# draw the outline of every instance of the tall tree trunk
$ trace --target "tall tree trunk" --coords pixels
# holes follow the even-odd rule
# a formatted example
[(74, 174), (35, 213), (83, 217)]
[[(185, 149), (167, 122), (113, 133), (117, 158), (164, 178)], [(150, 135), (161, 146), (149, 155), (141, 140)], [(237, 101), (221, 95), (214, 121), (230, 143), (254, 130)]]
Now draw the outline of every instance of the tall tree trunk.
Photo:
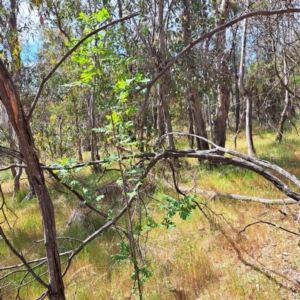
[[(157, 115), (158, 113), (158, 125), (160, 126), (159, 131), (162, 129), (162, 118), (164, 118), (166, 132), (169, 133), (173, 131), (172, 128), (171, 118), (170, 117), (168, 104), (166, 100), (167, 76), (166, 74), (161, 80), (158, 85), (159, 85), (158, 89), (159, 95), (159, 104), (157, 108), (158, 110)], [(159, 39), (159, 50), (156, 55), (157, 57), (157, 63), (158, 71), (161, 71), (166, 63), (166, 42), (164, 18), (164, 8), (165, 0), (159, 0), (159, 6), (158, 17)], [(168, 135), (167, 140), (168, 138), (168, 146), (170, 150), (175, 149), (174, 139), (173, 135)], [(163, 132), (159, 132), (160, 134)]]
[[(13, 78), (15, 83), (18, 83), (20, 78), (20, 48), (18, 32), (17, 27), (17, 19), (16, 14), (18, 9), (16, 0), (10, 0), (9, 4), (10, 8), (9, 12), (6, 16), (8, 27), (9, 25), (10, 33), (8, 43), (11, 59), (10, 58), (11, 64), (11, 69)], [(17, 173), (16, 168), (12, 167), (11, 171), (14, 178), (14, 195), (20, 188), (20, 183), (19, 181), (20, 177), (16, 175), (19, 174), (20, 170)], [(11, 150), (16, 150), (16, 143), (14, 139), (13, 129), (10, 124), (8, 124), (9, 136), (9, 145)], [(15, 159), (10, 157), (10, 163), (13, 164), (15, 163)], [(1, 0), (0, 8), (4, 7)]]
[(81, 141), (79, 125), (78, 116), (78, 112), (77, 105), (76, 101), (74, 101), (73, 112), (74, 110), (75, 121), (76, 139), (76, 149), (78, 161), (82, 162), (83, 160), (81, 146)]
[(239, 89), (241, 93), (246, 99), (246, 137), (248, 149), (248, 155), (250, 156), (254, 156), (255, 154), (255, 149), (253, 141), (252, 130), (252, 97), (250, 92), (245, 89), (244, 84), (244, 80), (245, 66), (244, 68), (246, 56), (245, 58), (246, 43), (247, 23), (247, 19), (244, 20), (243, 31), (242, 43), (241, 52), (240, 66), (239, 83)]
[[(188, 133), (191, 134), (195, 134), (194, 129), (194, 124), (192, 110), (191, 106), (189, 105), (189, 101), (187, 101), (187, 110), (188, 128)], [(192, 150), (194, 147), (194, 137), (190, 135), (189, 134), (188, 139), (189, 145)]]
[[(195, 125), (195, 131), (196, 135), (198, 135), (207, 139), (207, 135), (206, 128), (204, 120), (202, 116), (202, 113), (200, 101), (198, 93), (196, 86), (192, 86), (194, 87), (191, 90), (191, 96), (189, 100), (192, 110), (194, 123)], [(205, 141), (201, 139), (197, 138), (196, 140), (197, 144), (197, 149), (200, 150), (208, 150), (209, 148), (208, 143)]]
[[(218, 93), (216, 108), (216, 112), (213, 124), (213, 132), (212, 137), (215, 144), (220, 146), (225, 147), (226, 137), (226, 128), (229, 108), (230, 100), (229, 96), (230, 96), (228, 77), (229, 72), (226, 60), (226, 30), (217, 34), (216, 39), (216, 46), (218, 51), (217, 64), (218, 91)], [(220, 7), (220, 15), (218, 24), (219, 26), (225, 23), (228, 16), (230, 4), (230, 0), (222, 0)]]
[(233, 66), (234, 70), (235, 86), (234, 94), (235, 98), (235, 129), (236, 133), (237, 133), (239, 129), (240, 119), (240, 96), (238, 82), (239, 77), (238, 74), (238, 70), (236, 58), (236, 44), (234, 41), (233, 50)]
[[(284, 108), (281, 114), (281, 116), (278, 127), (278, 135), (277, 133), (276, 141), (277, 143), (281, 143), (283, 135), (284, 125), (287, 117), (288, 111), (291, 105), (289, 104), (291, 104), (289, 92), (286, 88), (285, 93), (285, 103)], [(289, 76), (287, 73), (287, 68), (286, 57), (284, 54), (284, 77), (285, 75), (284, 82), (285, 86), (288, 86), (289, 82)]]
[[(186, 94), (188, 102), (188, 108), (192, 114), (192, 118), (193, 119), (189, 118), (189, 122), (193, 121), (193, 125), (195, 126), (195, 133), (198, 135), (203, 137), (207, 139), (207, 135), (205, 123), (203, 118), (202, 113), (201, 105), (196, 84), (191, 85), (186, 88)], [(182, 0), (183, 8), (183, 19), (182, 17), (183, 23), (182, 22), (183, 30), (183, 36), (185, 47), (190, 42), (191, 38), (191, 23), (190, 8), (190, 4), (189, 0)], [(187, 81), (192, 83), (192, 77), (197, 77), (197, 72), (195, 68), (196, 63), (192, 56), (193, 55), (188, 56), (186, 61), (187, 63)], [(196, 139), (197, 145), (197, 149), (202, 150), (208, 150), (209, 148), (208, 143), (198, 138)], [(190, 123), (189, 129), (192, 125)]]
[[(100, 160), (100, 156), (98, 150), (97, 143), (97, 139), (95, 131), (93, 131), (93, 127), (94, 129), (96, 125), (95, 118), (94, 105), (95, 107), (95, 95), (93, 90), (90, 99), (88, 103), (89, 126), (90, 132), (90, 139), (91, 157), (91, 161)], [(98, 165), (94, 165), (93, 168), (96, 172), (99, 171), (100, 167)]]
[(56, 233), (54, 211), (53, 204), (47, 189), (43, 172), (41, 168), (37, 154), (36, 154), (34, 142), (30, 126), (25, 117), (17, 91), (11, 78), (1, 59), (0, 62), (0, 97), (2, 102), (6, 109), (9, 119), (18, 139), (22, 155), (27, 166), (28, 174), (31, 179), (38, 199), (40, 211), (42, 216), (44, 233), (44, 241), (48, 265), (50, 281), (48, 288), (48, 295), (50, 300), (65, 300), (64, 285), (62, 278), (60, 260), (56, 240)]

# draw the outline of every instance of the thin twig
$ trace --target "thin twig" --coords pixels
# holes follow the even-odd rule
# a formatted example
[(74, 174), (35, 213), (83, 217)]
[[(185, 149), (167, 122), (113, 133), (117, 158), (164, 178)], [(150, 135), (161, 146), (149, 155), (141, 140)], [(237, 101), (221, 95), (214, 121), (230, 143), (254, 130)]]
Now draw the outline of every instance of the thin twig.
[(20, 259), (27, 269), (36, 280), (38, 282), (46, 288), (48, 289), (48, 285), (33, 271), (31, 267), (22, 255), (17, 252), (17, 251), (12, 245), (9, 241), (4, 233), (4, 232), (1, 226), (0, 227), (0, 234), (2, 237), (5, 243), (9, 248), (15, 255), (16, 256)]
[(252, 223), (247, 225), (248, 226), (245, 226), (243, 230), (239, 231), (239, 233), (245, 232), (248, 227), (261, 223), (269, 225), (277, 228), (292, 234), (298, 236), (299, 236), (299, 234), (295, 232), (289, 230), (281, 226), (277, 226), (279, 225), (266, 221), (260, 220), (257, 221)]

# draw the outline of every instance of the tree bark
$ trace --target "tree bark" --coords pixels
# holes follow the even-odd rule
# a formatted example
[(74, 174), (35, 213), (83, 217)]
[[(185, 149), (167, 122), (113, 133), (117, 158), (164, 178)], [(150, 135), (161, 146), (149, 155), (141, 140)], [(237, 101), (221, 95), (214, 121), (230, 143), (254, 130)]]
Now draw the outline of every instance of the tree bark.
[(77, 157), (79, 162), (82, 162), (83, 160), (81, 146), (81, 141), (79, 125), (78, 117), (78, 113), (77, 104), (75, 100), (73, 108), (75, 120), (76, 135), (76, 139)]
[(236, 116), (235, 123), (235, 130), (237, 134), (239, 130), (240, 120), (240, 96), (238, 82), (239, 77), (238, 74), (238, 69), (236, 59), (237, 55), (236, 54), (236, 49), (237, 47), (235, 42), (234, 41), (233, 48), (233, 66), (234, 70), (235, 86), (235, 91), (234, 89), (235, 97), (235, 118)]
[[(290, 98), (289, 92), (286, 88), (285, 93), (285, 103), (283, 111), (282, 111), (278, 127), (278, 133), (276, 138), (276, 142), (279, 143), (281, 143), (283, 135), (284, 126), (291, 103)], [(289, 78), (287, 73), (286, 56), (284, 56), (284, 71), (285, 77), (284, 82), (285, 86), (288, 86), (289, 82)]]
[(64, 285), (62, 278), (60, 260), (56, 242), (56, 233), (53, 202), (50, 197), (46, 186), (43, 172), (40, 165), (38, 157), (35, 150), (34, 142), (29, 123), (26, 120), (25, 116), (19, 97), (18, 93), (11, 78), (1, 59), (0, 61), (0, 95), (2, 102), (6, 109), (9, 119), (19, 141), (20, 149), (27, 167), (28, 173), (33, 185), (38, 199), (40, 211), (42, 216), (44, 233), (44, 241), (49, 271), (50, 282), (48, 292), (49, 299), (61, 300), (65, 300)]
[(239, 81), (239, 88), (240, 92), (246, 99), (246, 138), (248, 149), (248, 155), (250, 156), (254, 156), (255, 154), (255, 149), (253, 141), (252, 130), (252, 97), (250, 92), (246, 90), (243, 83), (244, 79), (244, 75), (245, 69), (244, 71), (245, 59), (246, 38), (247, 24), (247, 19), (244, 20), (243, 31), (242, 43), (241, 52), (240, 68)]
[[(213, 132), (212, 137), (213, 141), (216, 145), (224, 147), (226, 140), (226, 128), (229, 108), (230, 100), (229, 95), (230, 97), (228, 77), (229, 72), (226, 60), (226, 29), (224, 31), (217, 33), (216, 40), (216, 46), (219, 52), (217, 59), (217, 67), (218, 89), (218, 95), (216, 108), (216, 112), (213, 124)], [(220, 12), (221, 16), (219, 18), (218, 27), (225, 23), (228, 16), (230, 4), (230, 0), (222, 0), (220, 8)]]
[[(167, 75), (165, 75), (159, 84), (158, 89), (159, 98), (158, 113), (158, 124), (160, 124), (159, 132), (161, 135), (162, 126), (161, 122), (163, 117), (165, 124), (165, 128), (167, 133), (172, 132), (172, 125), (169, 111), (169, 107), (166, 99)], [(166, 38), (164, 26), (165, 26), (164, 21), (164, 8), (165, 0), (159, 0), (159, 6), (158, 17), (159, 39), (159, 49), (156, 54), (157, 58), (157, 65), (159, 73), (163, 69), (166, 63)], [(175, 149), (175, 145), (173, 136), (169, 134), (168, 139), (168, 146), (170, 150)]]
[(194, 126), (192, 110), (191, 106), (189, 105), (189, 101), (187, 101), (187, 109), (188, 127), (188, 133), (190, 134), (192, 134), (188, 136), (188, 140), (190, 148), (193, 149), (194, 147), (194, 136), (191, 136), (196, 133), (194, 131)]
[[(203, 137), (207, 140), (207, 135), (205, 123), (202, 114), (201, 104), (196, 86), (193, 86), (192, 91), (191, 89), (192, 95), (192, 99), (191, 97), (192, 103), (192, 109), (194, 120), (196, 134)], [(198, 138), (196, 139), (197, 143), (197, 149), (200, 150), (208, 150), (209, 148), (208, 143), (204, 140)]]
[[(195, 131), (196, 135), (201, 136), (207, 139), (207, 135), (205, 123), (203, 118), (202, 113), (201, 105), (196, 84), (188, 85), (186, 91), (187, 103), (188, 101), (189, 117), (191, 111), (192, 119), (190, 116), (188, 121), (194, 124), (189, 124), (189, 128), (195, 127)], [(191, 26), (190, 5), (189, 0), (183, 0), (183, 20), (182, 24), (183, 28), (183, 36), (185, 47), (191, 39)], [(187, 78), (188, 82), (192, 82), (191, 77), (198, 77), (197, 72), (195, 68), (196, 63), (191, 54), (187, 58)], [(208, 143), (196, 137), (197, 147), (198, 150), (208, 150), (209, 148)]]

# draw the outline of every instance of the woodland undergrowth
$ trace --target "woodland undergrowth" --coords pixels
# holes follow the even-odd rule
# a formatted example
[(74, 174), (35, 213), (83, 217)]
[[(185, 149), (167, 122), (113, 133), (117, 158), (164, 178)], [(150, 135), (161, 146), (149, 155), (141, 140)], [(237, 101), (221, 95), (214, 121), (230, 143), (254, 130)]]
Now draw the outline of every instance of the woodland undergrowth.
[[(171, 219), (171, 226), (154, 226), (145, 230), (147, 222), (142, 218), (139, 242), (139, 258), (148, 269), (142, 287), (144, 299), (179, 299), (298, 299), (300, 295), (299, 273), (300, 267), (298, 240), (298, 205), (266, 205), (258, 203), (238, 201), (226, 198), (195, 195), (192, 215), (181, 219), (176, 213)], [(64, 280), (68, 299), (127, 299), (131, 295), (131, 299), (138, 299), (137, 293), (132, 295), (132, 284), (133, 265), (129, 259), (115, 259), (123, 245), (124, 237), (112, 227), (91, 242), (75, 257)], [(177, 185), (191, 188), (196, 187), (204, 190), (268, 198), (284, 198), (284, 195), (273, 186), (252, 172), (225, 165), (215, 166), (203, 163), (199, 166), (197, 160), (180, 159)], [(8, 217), (15, 220), (10, 237), (15, 248), (23, 253), (28, 260), (44, 254), (42, 239), (41, 220), (36, 199), (21, 203), (25, 193), (25, 185), (14, 200), (6, 199), (7, 204), (17, 217), (12, 212), (8, 212)], [(78, 201), (49, 177), (47, 179), (54, 204), (57, 223), (58, 241), (60, 252), (67, 251), (79, 245), (77, 239), (83, 239), (104, 224), (104, 220), (92, 214), (85, 221), (68, 226), (67, 222)], [(254, 138), (257, 156), (277, 164), (300, 178), (300, 139), (292, 132), (287, 132), (281, 144), (275, 144), (275, 133), (257, 129)], [(143, 194), (143, 205), (154, 223), (163, 222), (166, 213), (163, 208), (166, 202), (165, 194), (175, 201), (179, 197), (174, 188), (172, 176), (164, 162), (160, 162), (146, 180), (151, 184), (151, 190)], [(75, 178), (88, 188), (95, 184), (99, 176), (90, 169), (85, 169)], [(32, 284), (20, 291), (19, 299), (34, 299), (44, 292), (39, 284)], [(19, 263), (4, 243), (0, 242), (0, 261), (8, 265)], [(1, 182), (3, 191), (10, 192), (13, 182), (6, 173)], [(97, 184), (112, 182), (119, 176), (115, 172), (108, 172)], [(246, 153), (246, 144), (241, 134), (235, 150)], [(15, 294), (11, 282), (19, 280), (21, 275), (17, 273), (10, 278), (11, 293), (6, 293), (7, 300)], [(110, 199), (111, 203), (106, 203), (112, 210), (119, 205), (118, 201)], [(125, 217), (118, 222), (119, 227), (126, 226), (127, 222)], [(228, 136), (227, 148), (233, 148), (232, 137)], [(43, 279), (46, 266), (38, 269), (38, 273)], [(181, 147), (185, 146), (184, 142), (178, 138), (177, 143)], [(296, 234), (282, 230), (284, 228)]]

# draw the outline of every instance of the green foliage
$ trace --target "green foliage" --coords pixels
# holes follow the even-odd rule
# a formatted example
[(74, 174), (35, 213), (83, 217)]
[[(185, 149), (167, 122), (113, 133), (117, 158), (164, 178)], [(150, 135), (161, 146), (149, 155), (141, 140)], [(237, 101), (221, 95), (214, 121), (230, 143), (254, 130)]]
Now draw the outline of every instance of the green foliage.
[(171, 220), (177, 213), (181, 219), (184, 220), (190, 219), (192, 215), (192, 211), (196, 209), (196, 205), (193, 202), (196, 196), (192, 195), (184, 196), (181, 200), (177, 200), (169, 196), (165, 195), (164, 198), (167, 202), (167, 204), (160, 204), (159, 207), (162, 210), (167, 211), (163, 218), (162, 222), (156, 222), (151, 216), (147, 216), (146, 223), (143, 230), (149, 231), (158, 227), (164, 227), (168, 229), (168, 230), (172, 230), (177, 225)]
[[(56, 174), (61, 178), (67, 178), (70, 173), (73, 172), (79, 172), (83, 169), (86, 167), (83, 167), (77, 168), (74, 170), (70, 170), (77, 164), (77, 160), (76, 157), (72, 157), (68, 158), (69, 157), (64, 157), (57, 162), (51, 163), (50, 166), (59, 169), (52, 172)], [(75, 181), (74, 184), (76, 183)]]
[(168, 203), (168, 205), (162, 204), (160, 204), (160, 208), (167, 211), (162, 222), (161, 221), (161, 225), (166, 227), (169, 231), (175, 227), (175, 223), (171, 221), (171, 219), (174, 215), (178, 213), (179, 217), (184, 220), (186, 220), (190, 218), (192, 214), (192, 210), (196, 209), (196, 205), (192, 203), (194, 202), (195, 196), (193, 195), (184, 196), (184, 197), (178, 201), (169, 196), (165, 196), (165, 199)]
[(79, 15), (78, 20), (82, 22), (82, 24), (89, 26), (93, 25), (97, 25), (97, 24), (106, 20), (110, 18), (110, 15), (106, 8), (103, 8), (98, 11), (99, 12), (92, 13), (92, 15), (88, 15), (83, 12), (80, 12)]
[(129, 243), (123, 242), (124, 241), (120, 242), (120, 253), (112, 255), (111, 256), (112, 260), (115, 261), (121, 262), (129, 258), (130, 256), (130, 247)]

